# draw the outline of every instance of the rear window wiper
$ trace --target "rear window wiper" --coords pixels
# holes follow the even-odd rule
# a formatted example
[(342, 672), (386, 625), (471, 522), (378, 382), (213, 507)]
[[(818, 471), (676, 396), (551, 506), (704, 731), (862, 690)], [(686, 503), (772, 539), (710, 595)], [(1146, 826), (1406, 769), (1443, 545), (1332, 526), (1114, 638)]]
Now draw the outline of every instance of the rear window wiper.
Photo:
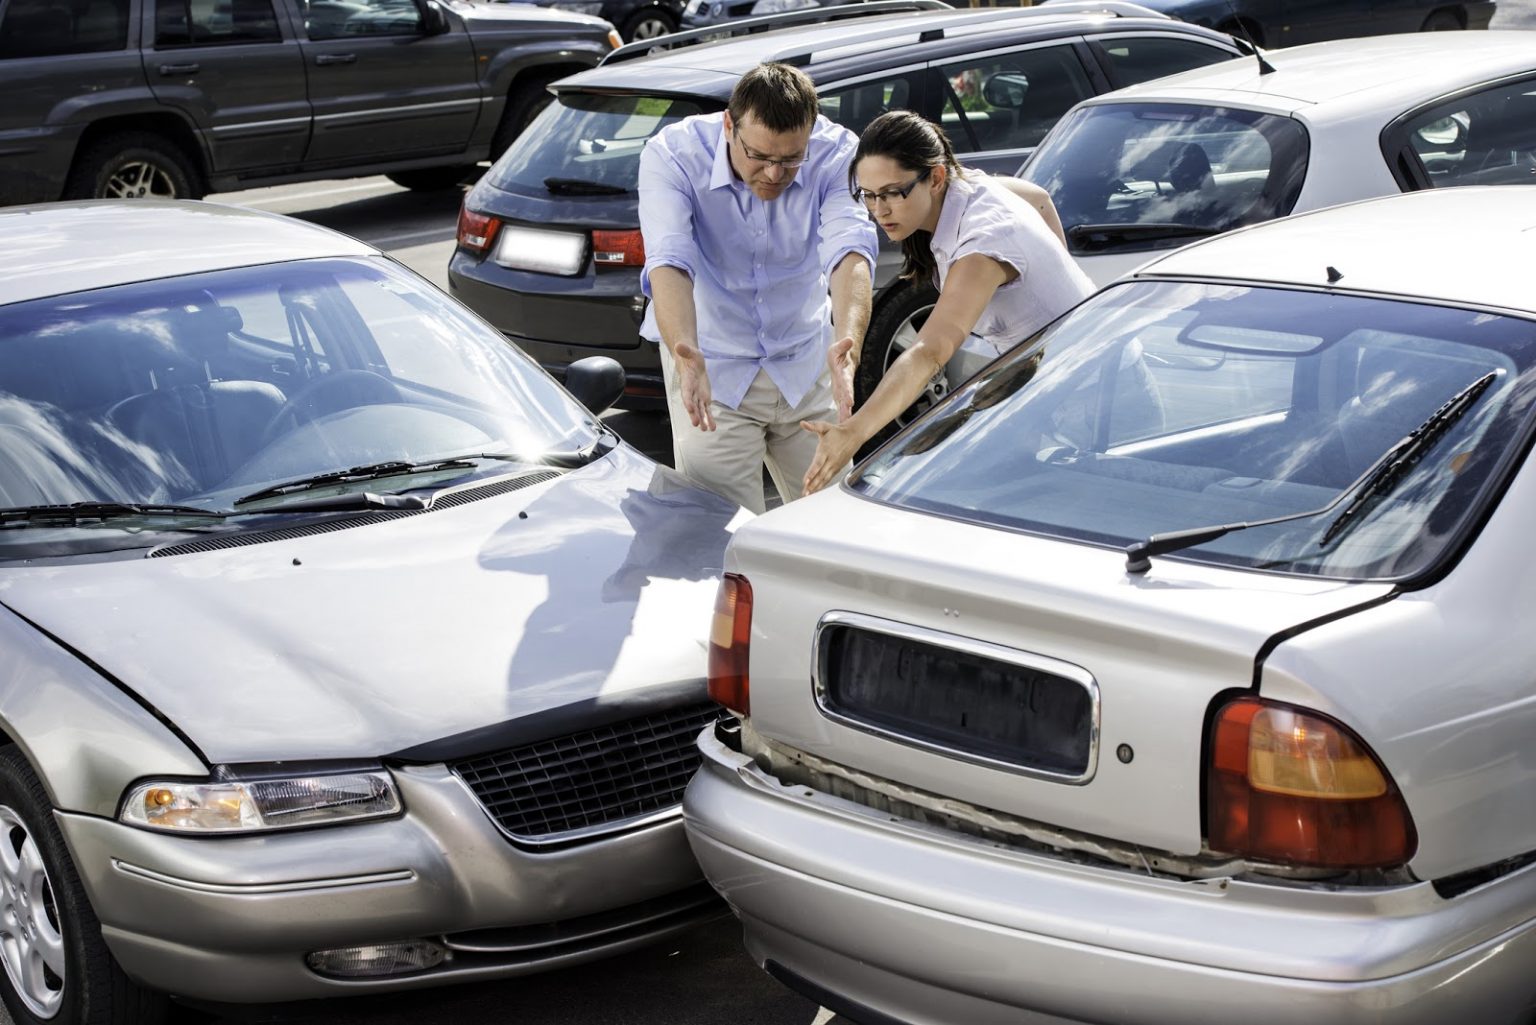
[(581, 179), (561, 177), (547, 177), (543, 179), (543, 184), (550, 193), (560, 195), (623, 195), (631, 192), (627, 188), (602, 182)]
[(1222, 233), (1225, 228), (1183, 223), (1160, 222), (1156, 223), (1126, 223), (1082, 224), (1074, 225), (1066, 231), (1068, 241), (1083, 250), (1094, 250), (1130, 242), (1206, 237)]
[(87, 522), (103, 522), (108, 520), (132, 517), (152, 518), (196, 518), (222, 521), (228, 514), (218, 511), (189, 506), (122, 502), (95, 501), (64, 504), (46, 504), (0, 509), (0, 527), (7, 528), (74, 526)]
[(1158, 534), (1126, 547), (1126, 573), (1144, 573), (1149, 569), (1151, 556), (1166, 554), (1202, 544), (1233, 532), (1319, 516), (1329, 513), (1347, 498), (1354, 496), (1323, 533), (1318, 546), (1326, 545), (1360, 517), (1365, 508), (1392, 490), (1407, 473), (1464, 414), (1501, 374), (1493, 370), (1474, 381), (1447, 401), (1418, 426), (1394, 444), (1354, 482), (1321, 508), (1261, 520), (1224, 524)]
[(467, 473), (476, 469), (478, 465), (473, 459), (490, 457), (451, 458), (422, 462), (394, 460), (323, 473), (270, 486), (235, 500), (233, 504), (236, 508), (263, 500), (326, 487), (389, 477), (462, 470)]
[(1402, 479), (1423, 457), (1428, 451), (1475, 403), (1499, 376), (1499, 371), (1491, 371), (1473, 382), (1445, 403), (1409, 434), (1394, 444), (1372, 468), (1350, 502), (1328, 526), (1318, 544), (1325, 545), (1357, 521), (1366, 509), (1395, 488)]

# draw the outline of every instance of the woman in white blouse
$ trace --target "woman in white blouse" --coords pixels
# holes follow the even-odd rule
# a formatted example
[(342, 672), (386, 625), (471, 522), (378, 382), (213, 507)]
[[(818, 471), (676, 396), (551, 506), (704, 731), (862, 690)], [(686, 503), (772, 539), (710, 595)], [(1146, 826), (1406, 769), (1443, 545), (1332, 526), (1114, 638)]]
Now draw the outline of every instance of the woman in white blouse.
[[(941, 295), (915, 341), (888, 370), (876, 389), (857, 412), (840, 423), (804, 422), (801, 426), (821, 436), (805, 480), (806, 493), (824, 488), (862, 446), (916, 399), (970, 335), (1001, 353), (1071, 309), (1094, 289), (1067, 253), (1057, 216), (1048, 195), (1036, 185), (1009, 178), (995, 178), (961, 168), (943, 131), (911, 111), (893, 111), (876, 118), (864, 131), (850, 166), (850, 185), (887, 236), (903, 245), (903, 278), (934, 278)], [(856, 360), (846, 353), (833, 353), (848, 374)]]

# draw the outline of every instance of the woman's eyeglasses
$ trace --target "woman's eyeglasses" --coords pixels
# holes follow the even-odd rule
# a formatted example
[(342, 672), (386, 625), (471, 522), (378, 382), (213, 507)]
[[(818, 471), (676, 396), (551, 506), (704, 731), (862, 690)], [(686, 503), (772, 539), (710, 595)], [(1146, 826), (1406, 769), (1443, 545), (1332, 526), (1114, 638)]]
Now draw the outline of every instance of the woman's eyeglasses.
[(788, 158), (773, 158), (759, 154), (742, 142), (738, 132), (733, 131), (736, 143), (741, 149), (745, 157), (752, 162), (763, 165), (773, 165), (787, 171), (795, 170), (806, 164), (807, 158), (805, 154)]
[(929, 177), (933, 168), (929, 167), (925, 169), (914, 179), (902, 186), (891, 187), (875, 192), (860, 188), (853, 190), (853, 196), (871, 210), (879, 203), (890, 205), (898, 200), (904, 200), (918, 185)]

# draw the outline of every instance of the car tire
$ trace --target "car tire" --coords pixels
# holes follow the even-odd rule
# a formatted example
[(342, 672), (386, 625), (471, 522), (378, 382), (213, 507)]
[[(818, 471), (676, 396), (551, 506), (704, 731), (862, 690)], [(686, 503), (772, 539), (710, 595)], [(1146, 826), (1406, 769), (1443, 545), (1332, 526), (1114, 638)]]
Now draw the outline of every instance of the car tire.
[(51, 799), (17, 747), (0, 747), (0, 957), (5, 971), (0, 976), (0, 995), (15, 1025), (156, 1025), (167, 1020), (169, 1001), (164, 995), (145, 990), (129, 980), (112, 958), (56, 823)]
[(678, 26), (676, 20), (667, 12), (658, 8), (648, 8), (637, 12), (628, 19), (621, 29), (621, 34), (626, 43), (653, 39), (677, 31)]
[[(915, 340), (918, 331), (937, 302), (938, 292), (931, 284), (906, 281), (891, 287), (874, 311), (867, 330), (855, 376), (855, 403), (859, 407), (869, 398), (889, 367)], [(860, 458), (889, 439), (901, 428), (942, 399), (949, 389), (942, 370), (917, 401), (873, 437), (858, 454)]]
[(552, 82), (563, 76), (563, 73), (547, 73), (532, 77), (518, 86), (518, 91), (509, 96), (506, 107), (493, 139), (491, 157), (493, 162), (498, 159), (532, 121), (554, 99), (547, 87)]
[(63, 199), (120, 198), (200, 199), (204, 194), (200, 176), (183, 150), (171, 141), (152, 133), (132, 132), (107, 136), (91, 144), (78, 155), (66, 183)]
[(449, 190), (460, 186), (478, 169), (473, 165), (455, 165), (443, 167), (426, 168), (389, 173), (385, 176), (392, 182), (409, 190), (426, 192)]
[(1443, 8), (1431, 12), (1426, 18), (1421, 27), (1421, 31), (1442, 31), (1461, 30), (1465, 27), (1463, 19), (1455, 10)]

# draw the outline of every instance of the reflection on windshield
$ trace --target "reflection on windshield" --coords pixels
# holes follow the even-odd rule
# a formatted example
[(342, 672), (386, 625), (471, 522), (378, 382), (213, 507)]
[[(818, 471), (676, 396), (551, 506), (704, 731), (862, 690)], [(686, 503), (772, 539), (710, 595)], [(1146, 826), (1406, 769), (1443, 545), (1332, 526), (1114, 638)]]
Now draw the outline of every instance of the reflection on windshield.
[(176, 504), (231, 511), (234, 499), (279, 482), (388, 461), (415, 463), (470, 453), (507, 453), (533, 461), (591, 446), (599, 434), (586, 412), (493, 332), (416, 278), (381, 260), (318, 260), (205, 274), (17, 304), (0, 309), (0, 508), (86, 502)]
[(1050, 191), (1074, 253), (1143, 250), (1184, 243), (1193, 238), (1289, 214), (1301, 189), (1307, 165), (1307, 139), (1299, 123), (1288, 118), (1241, 110), (1190, 105), (1145, 103), (1097, 105), (1083, 108), (1061, 123), (1030, 161), (1023, 175)]
[(1045, 535), (1120, 548), (1155, 535), (1222, 523), (1264, 521), (1326, 508), (1400, 440), (1471, 383), (1496, 373), (1480, 400), (1344, 531), (1329, 531), (1330, 516), (1309, 516), (1232, 533), (1176, 557), (1347, 578), (1403, 577), (1427, 566), (1487, 498), (1501, 463), (1515, 453), (1532, 397), (1536, 326), (1528, 321), (1402, 302), (1248, 287), (1169, 282), (1127, 284), (1108, 290), (987, 371), (863, 466), (854, 488), (894, 504)]

